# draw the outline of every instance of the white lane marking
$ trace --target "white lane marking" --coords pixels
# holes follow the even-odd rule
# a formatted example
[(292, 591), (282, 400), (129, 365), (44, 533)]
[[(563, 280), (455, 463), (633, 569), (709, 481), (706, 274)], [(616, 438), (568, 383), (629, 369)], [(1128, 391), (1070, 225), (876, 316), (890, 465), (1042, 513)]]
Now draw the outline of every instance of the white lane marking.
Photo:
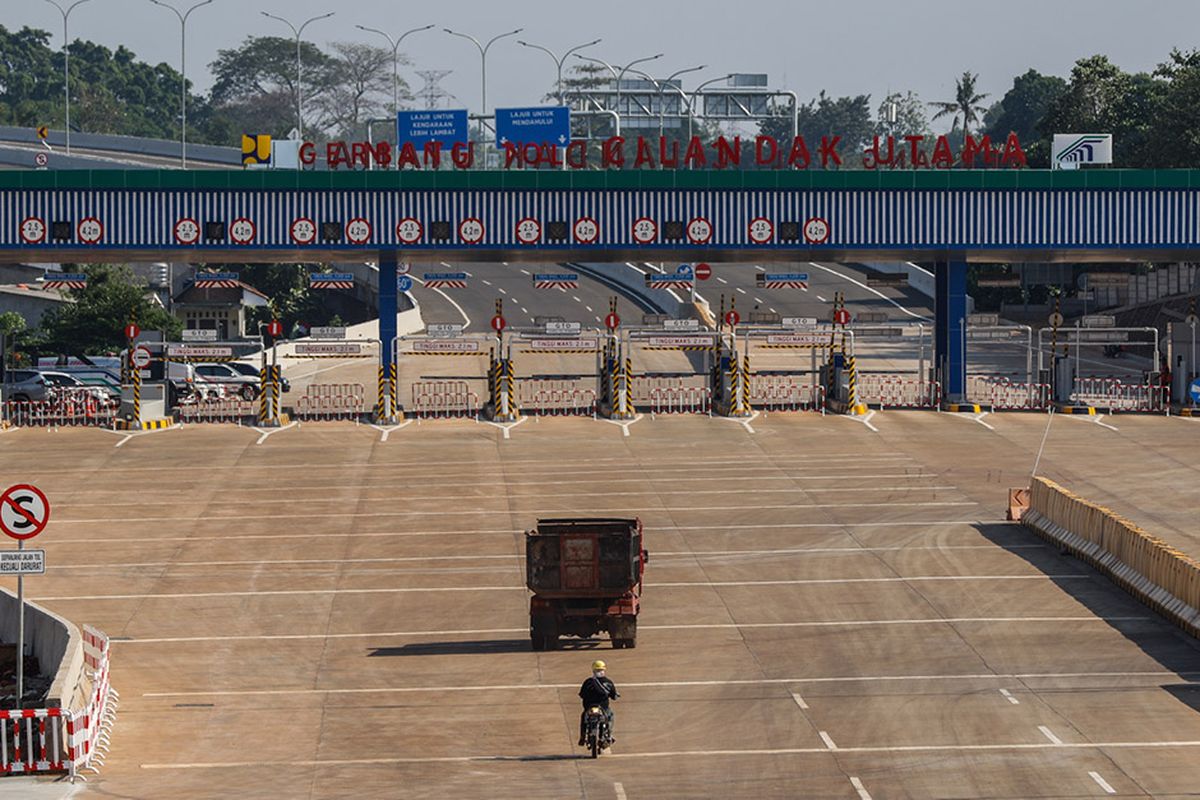
[(744, 289), (740, 287), (736, 287), (736, 291), (741, 294), (745, 295), (747, 293)]
[(486, 279), (482, 279), (482, 283), (488, 286), (492, 286), (493, 284), (489, 281)]
[(625, 262), (625, 266), (641, 274), (647, 274), (647, 271), (642, 269), (634, 264), (630, 262)]
[(1062, 740), (1058, 737), (1045, 725), (1039, 725), (1038, 729), (1053, 745), (1061, 745), (1063, 744)]
[(508, 295), (507, 294), (506, 290), (502, 287), (497, 287), (499, 292), (502, 294)]
[(114, 445), (115, 448), (119, 448), (131, 439), (133, 438), (133, 434), (126, 434), (121, 440)]
[[(69, 596), (41, 596), (33, 599), (49, 601), (120, 600), (153, 598), (174, 599), (231, 596), (272, 596), (306, 594), (398, 594), (428, 592), (451, 592), (525, 591), (525, 587), (517, 585), (487, 585), (481, 586), (349, 588), (334, 589), (272, 590), (213, 592), (149, 593)], [(1073, 579), (1089, 580), (1090, 574), (1068, 574), (1042, 575), (923, 576), (864, 578), (783, 579), (777, 580), (655, 582), (655, 588), (687, 588), (846, 585), (889, 583), (956, 581), (1065, 580)]]
[(530, 276), (532, 274), (531, 273), (523, 268), (519, 268), (520, 272), (526, 276)]
[[(748, 506), (701, 506), (664, 507), (656, 510), (665, 513), (764, 510), (819, 508), (847, 508), (948, 507), (979, 506), (978, 501), (929, 501), (924, 502), (846, 503), (793, 504), (755, 504)], [(409, 516), (493, 516), (500, 512), (490, 509), (469, 509), (465, 510), (403, 511), (287, 514), (276, 513), (263, 515), (211, 515), (206, 517), (206, 521), (221, 520), (261, 520), (330, 518), (334, 519), (357, 518), (383, 518)], [(194, 515), (177, 516), (138, 516), (135, 520), (126, 517), (110, 518), (92, 518), (56, 519), (56, 525), (76, 524), (148, 522), (195, 521)], [(604, 420), (625, 426), (637, 421), (640, 417), (630, 421)], [(488, 421), (497, 427), (514, 426), (519, 423), (496, 423)]]
[(791, 692), (792, 697), (797, 706), (801, 709), (809, 709), (809, 705), (805, 702), (803, 698), (799, 693), (795, 692)]
[(519, 417), (516, 421), (507, 423), (496, 422), (489, 420), (483, 421), (487, 424), (492, 425), (501, 429), (503, 433), (503, 440), (509, 440), (511, 429), (516, 427), (526, 421), (529, 417)]
[(168, 430), (182, 429), (183, 425), (179, 423), (175, 423), (166, 428), (131, 432), (101, 428), (99, 429), (123, 437), (123, 438), (113, 446), (117, 448), (122, 446), (132, 438), (159, 433)]
[(819, 736), (828, 750), (837, 750), (838, 748), (836, 744), (825, 730), (818, 731)]
[[(950, 521), (863, 523), (797, 523), (730, 526), (726, 525), (678, 526), (668, 525), (662, 530), (685, 531), (716, 531), (732, 534), (752, 529), (786, 530), (812, 528), (834, 528), (842, 530), (907, 527), (962, 526), (974, 534), (976, 525), (985, 524), (982, 520)], [(405, 531), (340, 533), (332, 532), (265, 534), (239, 534), (238, 539), (310, 539), (419, 537), (430, 536), (479, 536), (521, 534), (524, 529), (496, 529), (475, 528), (464, 530)], [(170, 542), (180, 541), (195, 542), (213, 541), (228, 542), (228, 536), (205, 536), (155, 537), (109, 537), (104, 540), (106, 544)], [(93, 538), (56, 538), (43, 544), (54, 546), (69, 544), (81, 544), (94, 545), (97, 540)], [(994, 549), (995, 545), (963, 545), (959, 546), (939, 546), (914, 549)], [(1006, 545), (1006, 549), (1025, 548), (1045, 548), (1044, 544), (1028, 545)], [(846, 548), (855, 551), (869, 551), (874, 548)], [(901, 550), (909, 548), (898, 547), (891, 549)]]
[[(443, 290), (439, 288), (435, 288), (431, 290), (438, 294), (455, 308), (462, 318), (464, 322), (463, 329), (466, 330), (471, 325), (471, 320), (462, 307)], [(451, 265), (445, 262), (441, 262), (442, 266), (452, 269)], [(420, 282), (422, 286), (425, 286), (424, 279), (414, 276)]]
[(773, 308), (769, 308), (769, 312), (773, 314), (776, 313), (778, 313), (775, 308), (771, 307)]
[(746, 418), (718, 416), (714, 418), (722, 420), (739, 423), (743, 426), (748, 433), (752, 434), (756, 433), (751, 424), (760, 414), (760, 411), (753, 411), (750, 417)]
[(718, 276), (717, 279), (721, 284), (728, 284), (727, 280), (723, 278)]
[(849, 779), (851, 784), (855, 789), (859, 796), (860, 800), (872, 800), (871, 796), (867, 791), (861, 781), (858, 777), (850, 776)]
[(258, 440), (256, 441), (256, 445), (260, 445), (264, 443), (268, 437), (274, 434), (282, 432), (297, 426), (299, 422), (293, 421), (288, 424), (279, 428), (271, 429), (253, 428), (253, 430), (257, 431), (261, 434)]
[(638, 413), (632, 420), (621, 420), (602, 418), (600, 421), (612, 424), (619, 426), (622, 430), (624, 437), (630, 437), (630, 426), (642, 420), (645, 415)]
[[(774, 623), (709, 623), (639, 626), (644, 630), (732, 630), (891, 626), (896, 625), (959, 624), (998, 624), (1151, 621), (1153, 617), (1119, 617), (1113, 618), (1085, 617), (1020, 617), (1016, 618), (943, 618), (887, 620), (780, 622)], [(343, 639), (358, 638), (390, 638), (441, 635), (498, 635), (528, 632), (528, 627), (466, 630), (370, 632), (361, 633), (324, 634), (234, 635), (179, 637), (163, 637), (119, 640), (125, 643), (297, 640)], [(1121, 674), (1172, 675), (1176, 673), (1067, 673), (1058, 676)], [(782, 683), (827, 682), (819, 680), (798, 678), (774, 681)], [(998, 678), (1028, 678), (1033, 676), (987, 674), (977, 677)], [(693, 685), (732, 685), (740, 682), (701, 683)], [(913, 676), (898, 676), (893, 680), (909, 680)], [(740, 683), (755, 684), (764, 682), (751, 680)], [(929, 679), (940, 679), (942, 676), (925, 676)], [(302, 690), (335, 692), (341, 690)]]
[(1096, 771), (1089, 771), (1088, 774), (1100, 787), (1104, 791), (1108, 794), (1116, 794), (1116, 790)]
[(1002, 696), (1004, 696), (1009, 703), (1015, 705), (1020, 705), (1019, 700), (1007, 689), (1002, 688), (998, 690)]
[(572, 295), (572, 299), (577, 302), (582, 302), (580, 298), (576, 295)]
[(973, 420), (988, 429), (994, 431), (995, 427), (988, 423), (983, 421), (983, 417), (987, 415), (990, 412), (982, 411), (976, 416), (972, 417)]
[[(525, 755), (466, 755), (468, 756), (395, 757), (277, 761), (151, 763), (139, 765), (142, 770), (161, 770), (304, 767), (324, 767), (362, 765), (510, 762), (529, 758)], [(1171, 740), (1165, 741), (1073, 743), (1058, 746), (1045, 744), (1009, 743), (967, 745), (941, 745), (871, 746), (838, 748), (838, 753), (857, 754), (937, 753), (1031, 751), (1057, 749), (1086, 750), (1200, 748), (1200, 740)], [(605, 758), (627, 759), (789, 756), (827, 753), (829, 748), (739, 749), (613, 753)]]
[(823, 297), (819, 295), (817, 295), (817, 299), (821, 302), (827, 302), (826, 298)]
[[(380, 442), (387, 442), (389, 437), (392, 432), (400, 430), (413, 423), (412, 419), (399, 424), (388, 426), (381, 426), (374, 424), (369, 425), (374, 429), (381, 431), (381, 435)], [(304, 502), (298, 498), (294, 498), (290, 500), (280, 501), (286, 503), (294, 503), (298, 501)]]
[(864, 425), (873, 432), (878, 432), (879, 429), (872, 424), (870, 420), (874, 417), (877, 412), (874, 410), (869, 410), (866, 415), (849, 414), (839, 415)]
[[(934, 675), (854, 676), (836, 676), (685, 681), (623, 682), (627, 688), (673, 688), (802, 684), (887, 683), (958, 681), (1099, 679), (1105, 678), (1123, 681), (1131, 677), (1144, 678), (1159, 681), (1199, 673), (1147, 672), (1022, 673), (1018, 674), (979, 673)], [(397, 694), (459, 692), (494, 692), (520, 690), (556, 691), (571, 688), (577, 688), (578, 684), (537, 683), (533, 684), (414, 686), (382, 687), (267, 689), (232, 689), (143, 692), (141, 697), (154, 698), (215, 696), (254, 696), (328, 694)], [(211, 641), (212, 637), (204, 639), (113, 639), (114, 646), (152, 642)], [(527, 632), (527, 627), (508, 629), (504, 632)], [(464, 633), (490, 634), (495, 631), (482, 630)], [(286, 636), (266, 636), (261, 638), (290, 638)], [(349, 634), (353, 636), (365, 637), (371, 634)]]
[(756, 303), (760, 304), (764, 304), (766, 302), (761, 299), (762, 298), (757, 297), (753, 298)]
[(906, 314), (919, 320), (929, 322), (928, 318), (911, 311), (904, 306), (872, 287), (870, 287), (848, 275), (844, 274), (815, 262), (809, 262), (810, 265), (841, 278), (860, 287), (892, 304)]
[(976, 415), (968, 412), (947, 412), (949, 416), (958, 418), (967, 419), (979, 424), (990, 430), (995, 430), (994, 426), (988, 423), (983, 421), (983, 417), (987, 416), (989, 412), (983, 411)]
[[(518, 553), (492, 554), (354, 558), (187, 561), (132, 562), (55, 564), (47, 568), (52, 571), (67, 570), (95, 570), (140, 568), (240, 566), (244, 567), (367, 564), (414, 563), (449, 561), (461, 562), (522, 559)], [(684, 563), (709, 558), (749, 560), (766, 557), (843, 554), (868, 554), (880, 552), (894, 552), (964, 550), (997, 550), (996, 545), (890, 547), (799, 548), (763, 550), (679, 551), (655, 551), (656, 564), (665, 559), (679, 559)], [(1047, 549), (1046, 545), (1007, 545), (1004, 549)], [(196, 541), (189, 537), (179, 537), (173, 540)], [(211, 537), (227, 543), (228, 537)], [(522, 533), (518, 529), (502, 533)], [(95, 540), (86, 540), (89, 545), (95, 544)]]
[(594, 313), (592, 307), (587, 305), (585, 305), (585, 309), (590, 313)]
[(1105, 415), (1099, 415), (1094, 418), (1095, 424), (1113, 431), (1120, 431), (1116, 426), (1103, 422), (1102, 420)]
[(521, 305), (520, 309), (522, 313), (527, 314), (529, 313), (527, 308)]
[(621, 782), (616, 782), (613, 784), (616, 800), (628, 800), (623, 786)]

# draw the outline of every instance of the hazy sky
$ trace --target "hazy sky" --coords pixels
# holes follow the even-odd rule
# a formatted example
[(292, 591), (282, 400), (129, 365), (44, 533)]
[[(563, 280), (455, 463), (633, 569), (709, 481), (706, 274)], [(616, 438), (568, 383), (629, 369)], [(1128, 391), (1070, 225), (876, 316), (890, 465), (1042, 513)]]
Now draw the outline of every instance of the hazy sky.
[[(803, 102), (823, 88), (833, 95), (871, 93), (873, 108), (889, 90), (916, 90), (925, 101), (952, 97), (955, 77), (967, 70), (979, 73), (981, 89), (997, 100), (1011, 85), (1013, 77), (1029, 68), (1066, 76), (1076, 58), (1102, 52), (1127, 71), (1152, 69), (1174, 48), (1200, 47), (1200, 0), (851, 0), (847, 2), (804, 0), (613, 0), (581, 3), (564, 0), (466, 0), (424, 4), (386, 0), (218, 0), (192, 14), (188, 29), (189, 77), (203, 89), (208, 89), (207, 65), (219, 49), (234, 47), (248, 35), (292, 35), (285, 25), (260, 15), (263, 10), (299, 21), (332, 10), (337, 15), (309, 26), (304, 37), (320, 44), (337, 40), (384, 41), (353, 26), (361, 24), (398, 33), (433, 22), (438, 28), (410, 36), (402, 47), (418, 69), (454, 69), (442, 85), (475, 111), (480, 97), (480, 56), (472, 43), (440, 32), (446, 25), (483, 39), (522, 26), (523, 35), (495, 43), (488, 55), (489, 107), (533, 104), (554, 85), (554, 67), (547, 54), (516, 45), (517, 37), (560, 51), (597, 37), (604, 41), (586, 52), (615, 64), (664, 51), (652, 72), (660, 77), (687, 66), (708, 64), (706, 71), (685, 77), (685, 86), (731, 72), (767, 72), (774, 87), (796, 90)], [(111, 47), (124, 44), (145, 61), (179, 64), (179, 23), (173, 14), (144, 0), (89, 0), (70, 15), (71, 37), (86, 37)], [(46, 0), (0, 0), (0, 24), (12, 29), (30, 25), (53, 31), (52, 46), (61, 46), (61, 15)], [(422, 84), (410, 68), (402, 68), (414, 90)]]

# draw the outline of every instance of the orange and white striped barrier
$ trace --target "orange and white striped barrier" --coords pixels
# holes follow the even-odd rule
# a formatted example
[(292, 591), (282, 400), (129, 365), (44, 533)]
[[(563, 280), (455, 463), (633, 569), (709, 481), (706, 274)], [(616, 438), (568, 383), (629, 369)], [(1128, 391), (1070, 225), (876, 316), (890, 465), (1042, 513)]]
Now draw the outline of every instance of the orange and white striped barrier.
[(712, 390), (708, 387), (703, 387), (682, 385), (659, 387), (651, 390), (649, 404), (652, 414), (711, 414)]
[(825, 412), (826, 387), (799, 380), (794, 376), (752, 374), (750, 378), (750, 405), (768, 411), (818, 411)]
[(61, 389), (53, 392), (46, 401), (4, 401), (2, 409), (3, 420), (13, 427), (111, 427), (118, 411), (119, 403), (101, 399), (90, 389)]
[(594, 416), (597, 408), (597, 395), (594, 389), (581, 387), (577, 381), (568, 379), (557, 380), (547, 379), (519, 378), (517, 382), (519, 406), (523, 413), (534, 415), (565, 416), (572, 415)]
[(422, 418), (477, 418), (479, 411), (479, 401), (477, 393), (471, 390), (467, 381), (419, 381), (414, 383), (412, 388), (413, 404), (410, 411), (413, 415)]
[(361, 384), (311, 384), (297, 401), (296, 411), (299, 418), (309, 421), (325, 421), (355, 419), (366, 413), (368, 409), (365, 397), (365, 387)]

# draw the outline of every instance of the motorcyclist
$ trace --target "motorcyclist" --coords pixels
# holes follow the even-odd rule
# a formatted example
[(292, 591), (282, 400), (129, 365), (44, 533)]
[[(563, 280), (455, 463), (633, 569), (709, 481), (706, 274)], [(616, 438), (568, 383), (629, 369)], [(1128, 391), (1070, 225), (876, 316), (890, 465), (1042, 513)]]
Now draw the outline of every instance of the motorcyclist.
[(620, 699), (614, 684), (606, 675), (606, 663), (601, 660), (597, 660), (592, 663), (592, 675), (583, 682), (578, 694), (582, 701), (583, 708), (580, 719), (580, 731), (579, 746), (585, 746), (585, 722), (588, 709), (597, 706), (603, 709), (607, 719), (610, 743), (616, 740), (612, 735), (614, 716), (609, 704), (611, 700)]

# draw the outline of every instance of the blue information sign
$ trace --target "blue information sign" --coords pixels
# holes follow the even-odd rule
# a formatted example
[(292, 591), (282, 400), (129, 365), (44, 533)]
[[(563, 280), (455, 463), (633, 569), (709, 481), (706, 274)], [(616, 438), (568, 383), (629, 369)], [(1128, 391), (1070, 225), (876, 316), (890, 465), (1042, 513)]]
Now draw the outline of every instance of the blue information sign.
[(513, 108), (495, 108), (496, 136), (497, 147), (503, 148), (506, 143), (522, 146), (529, 144), (565, 146), (570, 142), (570, 109), (565, 106)]
[(420, 148), (429, 142), (436, 141), (441, 143), (443, 147), (451, 147), (457, 143), (466, 143), (468, 139), (467, 111), (463, 109), (449, 109), (445, 110), (431, 110), (401, 111), (397, 112), (397, 144), (401, 146), (408, 143)]
[(1191, 399), (1194, 403), (1200, 403), (1200, 378), (1191, 383), (1189, 391)]
[(693, 272), (691, 265), (687, 264), (680, 264), (677, 269), (677, 274), (682, 277), (692, 278)]
[(412, 288), (413, 284), (412, 279), (406, 275), (402, 275), (397, 277), (397, 289), (401, 292), (407, 292)]

